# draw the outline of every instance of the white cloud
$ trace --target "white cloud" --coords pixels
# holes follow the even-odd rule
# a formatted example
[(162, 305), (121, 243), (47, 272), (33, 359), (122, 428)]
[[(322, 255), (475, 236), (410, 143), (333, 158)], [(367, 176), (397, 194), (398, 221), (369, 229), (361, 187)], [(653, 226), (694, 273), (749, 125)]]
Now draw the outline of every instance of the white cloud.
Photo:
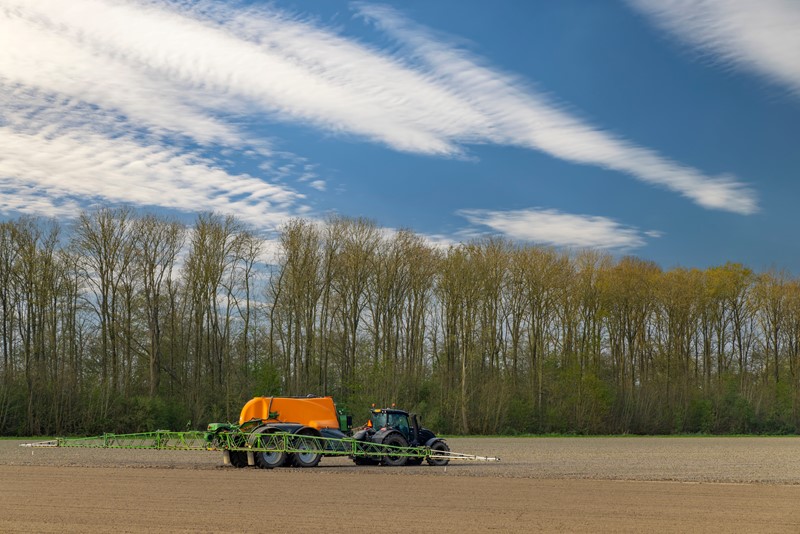
[(325, 191), (326, 189), (326, 182), (323, 180), (315, 180), (309, 183), (311, 187), (320, 191)]
[(81, 211), (80, 204), (71, 199), (62, 197), (56, 198), (49, 195), (47, 191), (41, 190), (31, 183), (20, 183), (15, 180), (4, 179), (0, 177), (0, 213), (16, 213), (34, 216), (41, 216), (59, 218), (71, 218)]
[(20, 133), (6, 127), (0, 127), (0, 189), (4, 191), (2, 208), (47, 216), (66, 215), (78, 202), (121, 203), (139, 206), (157, 206), (190, 212), (205, 211), (233, 212), (244, 221), (259, 227), (276, 226), (288, 218), (303, 196), (287, 188), (270, 184), (247, 175), (231, 175), (200, 157), (170, 150), (160, 146), (142, 144), (130, 138), (110, 138), (85, 129), (52, 135), (45, 133)]
[(755, 193), (746, 185), (729, 176), (711, 177), (694, 168), (672, 161), (650, 149), (638, 146), (618, 136), (595, 127), (567, 112), (514, 77), (482, 65), (480, 61), (453, 46), (432, 37), (428, 30), (412, 23), (390, 8), (360, 4), (360, 13), (375, 21), (380, 28), (395, 36), (410, 49), (416, 58), (427, 66), (439, 84), (449, 87), (453, 94), (466, 102), (483, 117), (489, 129), (484, 132), (480, 127), (474, 131), (484, 133), (483, 141), (517, 145), (536, 149), (567, 161), (598, 166), (626, 173), (644, 182), (663, 187), (679, 193), (704, 207), (751, 215), (758, 210)]
[[(484, 65), (443, 38), (437, 39), (388, 8), (361, 6), (359, 11), (402, 42), (404, 56), (350, 39), (317, 23), (304, 21), (263, 5), (251, 8), (209, 1), (127, 0), (0, 0), (0, 90), (10, 89), (0, 104), (0, 123), (11, 159), (4, 163), (2, 178), (21, 185), (35, 183), (67, 196), (92, 195), (91, 180), (98, 181), (93, 197), (169, 206), (216, 206), (222, 211), (237, 211), (281, 188), (247, 176), (231, 176), (224, 171), (226, 153), (211, 161), (186, 148), (193, 141), (210, 150), (223, 148), (274, 158), (270, 145), (246, 127), (272, 119), (308, 125), (338, 134), (347, 134), (409, 152), (446, 156), (462, 155), (466, 144), (495, 143), (536, 149), (565, 160), (624, 172), (642, 181), (675, 191), (705, 207), (747, 214), (758, 210), (754, 193), (733, 177), (711, 177), (600, 129), (566, 112), (518, 79)], [(283, 177), (300, 165), (269, 161), (261, 166)], [(97, 152), (109, 156), (102, 163), (82, 143), (97, 143)], [(32, 114), (38, 128), (13, 118)], [(154, 160), (154, 165), (125, 157), (126, 153)], [(307, 208), (289, 203), (283, 209), (302, 213)], [(50, 159), (22, 151), (44, 149)], [(63, 178), (57, 183), (45, 176), (44, 169)], [(132, 187), (135, 176), (149, 184)], [(57, 169), (53, 162), (60, 161), (69, 172)], [(321, 178), (309, 184), (319, 189)], [(171, 185), (168, 170), (176, 172)]]
[[(51, 94), (112, 110), (156, 132), (167, 132), (187, 136), (201, 143), (219, 142), (226, 144), (242, 143), (242, 138), (232, 127), (211, 117), (199, 105), (193, 105), (190, 88), (177, 85), (149, 71), (150, 67), (146, 62), (138, 65), (119, 54), (95, 35), (100, 29), (124, 22), (110, 12), (111, 4), (92, 2), (51, 2), (35, 0), (20, 2), (0, 0), (0, 80), (7, 85), (16, 86)], [(122, 34), (144, 31), (135, 10), (121, 5), (116, 8), (128, 10), (129, 24)]]
[(90, 205), (120, 204), (161, 207), (189, 212), (212, 211), (232, 213), (256, 227), (273, 227), (291, 216), (306, 212), (302, 196), (289, 188), (244, 174), (224, 171), (225, 159), (212, 160), (185, 146), (187, 139), (205, 146), (241, 148), (248, 158), (270, 157), (271, 164), (291, 167), (292, 153), (272, 153), (264, 139), (248, 139), (238, 131), (234, 114), (218, 120), (210, 113), (242, 109), (239, 100), (186, 84), (154, 71), (156, 63), (135, 55), (135, 50), (117, 50), (102, 38), (107, 28), (117, 28), (121, 34), (143, 31), (142, 23), (154, 23), (153, 17), (169, 18), (169, 14), (142, 5), (105, 2), (0, 1), (0, 185), (3, 195), (0, 211), (69, 218)]
[[(0, 66), (0, 73), (24, 84), (52, 88), (69, 95), (82, 95), (133, 115), (144, 109), (148, 120), (166, 128), (163, 110), (174, 108), (182, 122), (173, 126), (181, 131), (211, 118), (202, 115), (202, 110), (256, 110), (289, 121), (308, 122), (330, 130), (365, 136), (403, 150), (450, 154), (460, 150), (447, 139), (447, 131), (469, 131), (480, 117), (464, 103), (447, 95), (447, 91), (388, 57), (328, 31), (294, 21), (268, 9), (233, 11), (229, 5), (219, 6), (213, 3), (179, 4), (180, 11), (168, 2), (113, 2), (106, 0), (85, 0), (66, 2), (59, 0), (1, 0), (9, 9), (1, 20), (0, 33), (7, 36), (0, 44), (13, 48), (14, 43), (30, 42), (30, 51), (20, 50)], [(437, 105), (448, 109), (448, 124), (439, 124), (426, 113)], [(191, 130), (201, 139), (211, 135), (212, 126), (205, 123)], [(162, 93), (161, 108), (148, 113), (156, 95)], [(220, 139), (232, 134), (227, 131), (212, 133)], [(419, 91), (409, 99), (406, 91), (411, 88)], [(425, 101), (421, 110), (414, 105)]]
[(671, 33), (686, 43), (697, 48), (713, 61), (751, 71), (789, 88), (796, 96), (800, 94), (800, 3), (795, 0), (628, 0), (630, 4), (651, 18), (658, 26)]
[(457, 213), (467, 219), (471, 224), (488, 227), (513, 240), (563, 247), (611, 249), (625, 250), (641, 247), (646, 244), (644, 235), (655, 237), (651, 234), (644, 234), (635, 228), (623, 225), (610, 218), (595, 216), (562, 213), (556, 210), (532, 208), (532, 209), (502, 211), (482, 210), (461, 210)]

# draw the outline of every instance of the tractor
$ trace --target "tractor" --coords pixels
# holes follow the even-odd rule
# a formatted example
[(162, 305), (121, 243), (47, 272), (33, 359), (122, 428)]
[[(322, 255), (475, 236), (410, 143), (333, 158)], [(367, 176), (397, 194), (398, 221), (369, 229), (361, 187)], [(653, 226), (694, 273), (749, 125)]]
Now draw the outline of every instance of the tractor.
[[(370, 413), (370, 419), (364, 427), (353, 434), (353, 438), (357, 440), (396, 447), (428, 447), (433, 454), (425, 459), (431, 466), (446, 466), (448, 462), (447, 454), (450, 450), (444, 439), (437, 437), (431, 430), (420, 427), (420, 419), (418, 415), (394, 408), (373, 408)], [(398, 452), (397, 455), (386, 454), (379, 457), (359, 456), (351, 457), (356, 465), (376, 465), (380, 464), (390, 466), (421, 465), (423, 457), (408, 456)], [(438, 458), (436, 453), (442, 453)]]

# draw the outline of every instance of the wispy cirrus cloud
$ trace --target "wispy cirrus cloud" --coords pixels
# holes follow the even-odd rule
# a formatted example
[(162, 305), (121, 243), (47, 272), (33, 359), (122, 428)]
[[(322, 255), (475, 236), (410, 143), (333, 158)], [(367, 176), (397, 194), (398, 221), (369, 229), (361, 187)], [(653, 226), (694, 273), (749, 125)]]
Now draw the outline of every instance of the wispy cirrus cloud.
[(545, 95), (530, 88), (521, 80), (487, 66), (480, 60), (435, 36), (428, 29), (415, 24), (388, 7), (358, 4), (360, 13), (376, 23), (378, 27), (395, 36), (440, 84), (449, 88), (452, 94), (476, 110), (489, 126), (487, 130), (475, 129), (484, 133), (482, 141), (521, 146), (539, 150), (566, 161), (602, 167), (626, 173), (641, 181), (677, 192), (704, 207), (750, 215), (758, 210), (756, 194), (750, 187), (730, 176), (708, 176), (698, 170), (666, 158), (654, 150), (639, 146), (619, 136), (601, 129), (569, 113)]
[[(453, 132), (469, 133), (481, 119), (478, 114), (421, 73), (408, 68), (386, 54), (268, 8), (236, 8), (230, 4), (88, 0), (65, 2), (58, 0), (1, 0), (12, 8), (5, 21), (6, 44), (25, 42), (36, 43), (32, 51), (12, 54), (10, 68), (0, 70), (4, 74), (10, 71), (20, 81), (96, 101), (153, 124), (192, 134), (196, 139), (238, 142), (237, 135), (214, 121), (211, 113), (244, 111), (268, 115), (284, 121), (306, 123), (332, 131), (357, 135), (388, 144), (396, 149), (433, 154), (454, 154), (461, 150), (452, 142)], [(180, 123), (167, 124), (169, 114), (148, 104), (173, 108)], [(438, 107), (448, 112), (431, 117), (428, 112)]]
[(790, 89), (795, 95), (800, 96), (800, 3), (794, 0), (627, 0), (631, 5), (647, 16), (658, 26), (701, 52), (703, 56), (721, 64), (753, 72)]
[[(470, 144), (493, 143), (539, 150), (566, 161), (612, 169), (685, 196), (702, 207), (747, 214), (758, 210), (755, 192), (734, 177), (714, 177), (603, 130), (571, 114), (520, 79), (497, 70), (459, 48), (448, 37), (436, 36), (387, 7), (357, 4), (357, 12), (402, 44), (387, 50), (342, 35), (337, 31), (268, 6), (160, 0), (0, 0), (0, 86), (17, 95), (0, 106), (0, 141), (7, 159), (0, 175), (7, 186), (36, 184), (75, 202), (94, 189), (92, 198), (180, 207), (216, 206), (219, 210), (246, 213), (264, 199), (285, 214), (303, 211), (302, 196), (268, 176), (262, 178), (226, 172), (224, 150), (250, 150), (266, 160), (261, 168), (282, 170), (269, 140), (251, 126), (267, 121), (282, 121), (378, 143), (402, 151), (448, 157), (462, 155)], [(90, 174), (105, 177), (104, 187), (91, 188), (81, 181)], [(79, 146), (92, 142), (107, 158), (101, 161)], [(324, 179), (301, 177), (310, 188), (324, 189)], [(36, 128), (14, 119), (14, 115), (36, 115)], [(198, 184), (183, 204), (181, 192)], [(46, 181), (45, 170), (62, 179)], [(63, 172), (47, 161), (64, 162)], [(27, 150), (48, 153), (47, 159)]]
[[(303, 196), (290, 189), (265, 182), (248, 175), (233, 175), (223, 170), (210, 161), (155, 145), (142, 144), (133, 139), (109, 138), (87, 131), (72, 131), (62, 134), (21, 134), (0, 126), (0, 189), (19, 197), (16, 203), (6, 198), (2, 205), (23, 212), (51, 215), (66, 215), (76, 205), (91, 203), (112, 203), (142, 206), (157, 206), (189, 212), (206, 211), (232, 212), (245, 221), (259, 227), (274, 227), (295, 212)], [(27, 204), (34, 199), (40, 199), (38, 204)]]
[[(167, 133), (186, 137), (201, 143), (243, 144), (242, 136), (229, 125), (212, 117), (197, 100), (190, 87), (184, 87), (154, 73), (151, 64), (146, 61), (137, 64), (136, 58), (122, 56), (96, 35), (107, 25), (122, 24), (122, 16), (130, 16), (131, 25), (122, 34), (143, 31), (142, 22), (132, 7), (105, 2), (52, 2), (36, 0), (21, 2), (1, 0), (0, 9), (0, 80), (22, 92), (36, 91), (90, 104), (125, 117), (133, 123), (154, 133)], [(127, 10), (119, 15), (113, 11)]]
[[(60, 217), (74, 216), (82, 208), (109, 203), (159, 207), (191, 212), (208, 210), (233, 213), (257, 227), (273, 227), (290, 217), (306, 213), (305, 196), (279, 182), (292, 173), (294, 155), (271, 151), (268, 140), (246, 135), (237, 125), (241, 101), (156, 71), (158, 60), (155, 50), (117, 49), (103, 38), (105, 26), (124, 33), (147, 31), (142, 25), (153, 23), (156, 17), (173, 18), (174, 37), (182, 37), (180, 17), (154, 4), (86, 1), (66, 3), (41, 1), (17, 2), (0, 0), (0, 188), (3, 192), (0, 211)], [(282, 171), (266, 173), (267, 179), (225, 170), (226, 148), (236, 149), (252, 158), (267, 158), (270, 166)], [(127, 21), (131, 26), (125, 30), (119, 28)], [(170, 54), (168, 40), (163, 53)], [(314, 174), (300, 171), (305, 178)]]
[(207, 211), (234, 212), (243, 220), (257, 227), (274, 227), (290, 217), (306, 210), (303, 195), (286, 186), (270, 183), (246, 174), (233, 174), (226, 171), (215, 162), (192, 151), (160, 144), (158, 137), (139, 131), (124, 118), (62, 97), (5, 86), (0, 82), (0, 107), (3, 111), (0, 123), (0, 190), (4, 193), (0, 205), (0, 211), (60, 217), (74, 216), (83, 207), (94, 204), (125, 204), (137, 206), (155, 206), (187, 212)]
[(641, 247), (646, 244), (645, 236), (657, 237), (657, 234), (644, 232), (606, 217), (563, 213), (557, 210), (549, 209), (532, 208), (528, 209), (503, 211), (495, 210), (467, 209), (456, 212), (474, 225), (486, 227), (513, 240), (560, 247), (627, 250)]

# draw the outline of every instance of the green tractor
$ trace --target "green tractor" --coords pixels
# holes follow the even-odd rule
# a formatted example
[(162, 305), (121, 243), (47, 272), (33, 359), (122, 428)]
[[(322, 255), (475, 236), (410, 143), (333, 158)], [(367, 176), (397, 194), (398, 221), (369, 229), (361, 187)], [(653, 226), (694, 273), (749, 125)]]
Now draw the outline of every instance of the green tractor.
[[(444, 439), (437, 437), (431, 430), (420, 427), (420, 420), (418, 415), (394, 408), (372, 408), (370, 414), (370, 419), (364, 428), (355, 432), (352, 438), (361, 441), (397, 447), (427, 447), (433, 453), (425, 459), (431, 466), (442, 466), (447, 465), (449, 461), (448, 454), (450, 450)], [(380, 464), (390, 466), (421, 465), (423, 458), (399, 454), (397, 455), (384, 455), (378, 458), (364, 457), (351, 457), (357, 465), (376, 465)]]

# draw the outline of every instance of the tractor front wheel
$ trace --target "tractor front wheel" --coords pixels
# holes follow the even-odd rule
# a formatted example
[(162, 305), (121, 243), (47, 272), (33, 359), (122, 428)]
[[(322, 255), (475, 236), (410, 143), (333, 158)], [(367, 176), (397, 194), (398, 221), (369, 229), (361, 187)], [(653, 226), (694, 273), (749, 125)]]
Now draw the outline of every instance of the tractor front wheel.
[[(445, 441), (435, 441), (430, 447), (431, 452), (434, 456), (437, 453), (447, 453), (451, 451)], [(433, 458), (429, 456), (426, 460), (429, 465), (434, 466), (446, 466), (449, 462), (449, 458)]]

